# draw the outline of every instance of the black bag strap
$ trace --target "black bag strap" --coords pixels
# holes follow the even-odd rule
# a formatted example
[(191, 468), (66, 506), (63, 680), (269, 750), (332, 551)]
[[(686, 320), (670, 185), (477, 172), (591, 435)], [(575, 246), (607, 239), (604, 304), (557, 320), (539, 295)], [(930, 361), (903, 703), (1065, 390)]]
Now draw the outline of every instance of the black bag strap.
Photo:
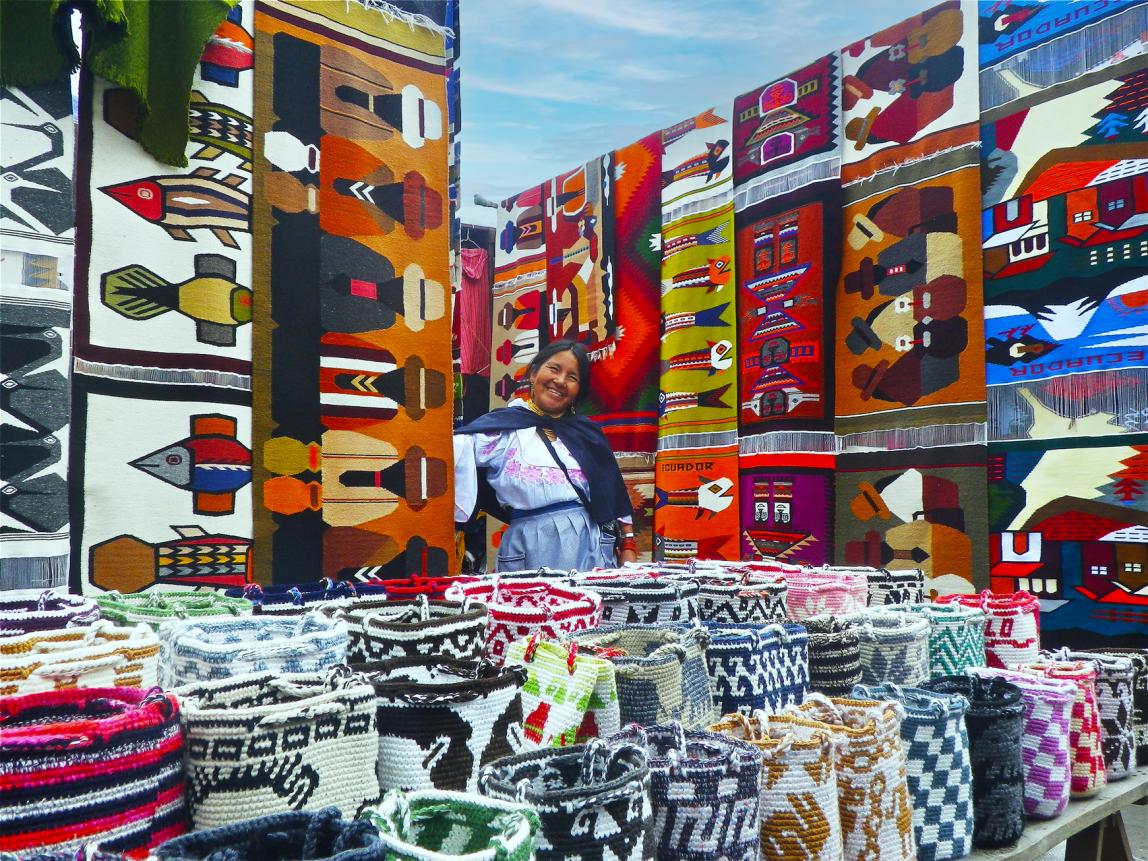
[(539, 427), (538, 431), (540, 436), (554, 461), (562, 471), (567, 480), (576, 493), (581, 503), (586, 509), (589, 514), (591, 511), (590, 500), (586, 493), (572, 478), (567, 467), (557, 452), (545, 429)]

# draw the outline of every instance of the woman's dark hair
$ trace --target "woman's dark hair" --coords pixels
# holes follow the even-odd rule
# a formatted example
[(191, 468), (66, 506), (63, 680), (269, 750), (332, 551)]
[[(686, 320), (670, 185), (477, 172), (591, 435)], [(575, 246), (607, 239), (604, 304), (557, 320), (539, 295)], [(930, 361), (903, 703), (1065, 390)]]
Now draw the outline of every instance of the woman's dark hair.
[(568, 351), (573, 353), (578, 364), (579, 392), (573, 403), (580, 404), (590, 391), (590, 361), (585, 347), (580, 343), (570, 340), (557, 340), (549, 343), (541, 348), (529, 364), (527, 370), (527, 379), (532, 378), (545, 362), (559, 353)]

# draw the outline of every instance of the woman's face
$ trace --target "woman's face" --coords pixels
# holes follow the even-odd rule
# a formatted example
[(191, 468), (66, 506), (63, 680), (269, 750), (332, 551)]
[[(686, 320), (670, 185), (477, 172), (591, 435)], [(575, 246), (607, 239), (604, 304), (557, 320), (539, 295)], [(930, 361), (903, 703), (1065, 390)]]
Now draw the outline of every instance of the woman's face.
[(543, 412), (557, 416), (565, 412), (574, 402), (580, 390), (580, 383), (578, 363), (574, 353), (569, 350), (557, 353), (544, 361), (531, 380), (531, 396), (534, 402)]

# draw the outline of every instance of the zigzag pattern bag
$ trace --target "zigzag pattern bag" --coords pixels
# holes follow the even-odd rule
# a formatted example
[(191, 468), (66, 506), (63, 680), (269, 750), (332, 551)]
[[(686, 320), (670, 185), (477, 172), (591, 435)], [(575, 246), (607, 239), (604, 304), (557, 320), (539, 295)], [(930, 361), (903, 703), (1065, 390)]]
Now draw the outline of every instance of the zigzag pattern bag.
[(967, 668), (982, 667), (986, 664), (984, 640), (985, 616), (983, 611), (975, 607), (966, 607), (956, 603), (944, 604), (925, 604), (897, 605), (889, 609), (916, 614), (928, 621), (929, 630), (928, 651), (931, 678), (963, 674)]
[(157, 682), (159, 643), (156, 633), (144, 624), (129, 629), (117, 627), (105, 620), (100, 620), (90, 625), (0, 637), (0, 695), (37, 692), (59, 688), (86, 687), (153, 687)]
[(985, 651), (987, 666), (1009, 668), (1039, 660), (1039, 625), (1040, 607), (1038, 599), (1024, 591), (1008, 594), (999, 594), (986, 590), (979, 595), (962, 595), (956, 594), (940, 596), (935, 601), (940, 604), (956, 603), (968, 607), (977, 607), (985, 613)]
[(423, 594), (410, 601), (393, 601), (385, 599), (368, 599), (345, 606), (325, 604), (315, 608), (326, 616), (342, 620), (347, 626), (349, 641), (347, 661), (351, 663), (382, 660), (401, 657), (432, 656), (448, 657), (457, 660), (473, 660), (483, 657), (487, 612), (483, 605), (466, 601), (460, 602), (430, 601)]
[(786, 600), (788, 588), (786, 582), (781, 576), (774, 574), (751, 573), (747, 571), (742, 574), (731, 573), (726, 575), (698, 574), (692, 577), (699, 587), (698, 599), (699, 613), (701, 621), (728, 624), (766, 624), (783, 621), (786, 617)]

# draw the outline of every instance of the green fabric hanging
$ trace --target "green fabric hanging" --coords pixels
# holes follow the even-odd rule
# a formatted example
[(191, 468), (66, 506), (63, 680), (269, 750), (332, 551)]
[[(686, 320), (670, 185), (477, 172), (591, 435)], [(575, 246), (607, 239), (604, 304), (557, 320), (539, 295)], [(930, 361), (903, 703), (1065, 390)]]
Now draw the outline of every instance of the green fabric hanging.
[(0, 0), (0, 84), (21, 86), (45, 83), (65, 77), (78, 61), (71, 37), (68, 11), (73, 5), (81, 9), (88, 46), (84, 60), (93, 72), (135, 93), (140, 105), (139, 141), (146, 151), (167, 164), (186, 166), (185, 150), (189, 133), (188, 112), (192, 79), (207, 40), (239, 0), (84, 0), (75, 4), (64, 0)]

